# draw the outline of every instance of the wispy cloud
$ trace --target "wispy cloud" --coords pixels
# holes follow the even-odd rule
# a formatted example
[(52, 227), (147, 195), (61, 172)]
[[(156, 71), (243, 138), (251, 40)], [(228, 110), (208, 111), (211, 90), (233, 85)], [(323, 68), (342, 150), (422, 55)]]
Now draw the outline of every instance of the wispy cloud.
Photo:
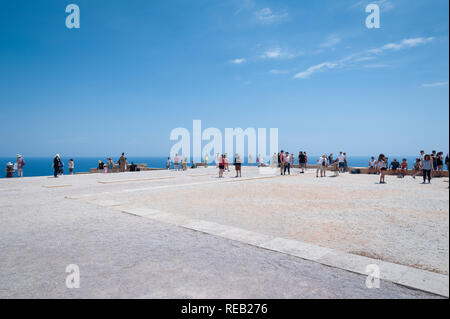
[(415, 38), (405, 39), (398, 43), (390, 43), (383, 46), (375, 49), (369, 50), (369, 53), (381, 53), (385, 51), (393, 50), (396, 51), (401, 50), (407, 48), (416, 47), (416, 46), (432, 42), (434, 39), (434, 37), (422, 38), (424, 37), (418, 37), (420, 38)]
[(235, 59), (231, 61), (230, 62), (230, 63), (235, 64), (242, 64), (246, 62), (246, 59), (244, 58), (239, 58)]
[(435, 87), (448, 86), (449, 84), (449, 82), (447, 81), (443, 82), (427, 83), (421, 85), (422, 88), (430, 88)]
[(257, 11), (254, 13), (259, 22), (263, 23), (264, 24), (270, 24), (280, 22), (287, 18), (289, 13), (285, 12), (281, 12), (275, 13), (271, 9), (267, 7)]
[(304, 53), (298, 52), (294, 53), (284, 50), (279, 47), (275, 47), (264, 52), (260, 57), (260, 58), (265, 59), (290, 59), (300, 55)]
[(314, 73), (322, 71), (326, 69), (332, 69), (337, 67), (339, 65), (338, 64), (330, 62), (326, 62), (316, 65), (315, 65), (309, 68), (305, 71), (295, 74), (294, 78), (297, 79), (306, 79), (310, 77)]
[[(296, 79), (306, 79), (317, 72), (338, 67), (342, 68), (369, 61), (377, 59), (376, 55), (384, 52), (395, 51), (415, 47), (424, 44), (432, 42), (435, 37), (421, 38), (413, 38), (405, 39), (397, 43), (390, 43), (382, 46), (376, 49), (367, 50), (362, 52), (351, 54), (335, 62), (327, 62), (313, 66), (302, 72), (298, 73), (293, 77)], [(384, 68), (389, 66), (385, 64), (380, 63), (376, 64), (367, 64), (362, 67), (375, 69), (376, 68)], [(437, 83), (422, 87), (427, 87), (445, 85), (441, 83)]]
[(320, 47), (325, 48), (332, 47), (340, 43), (341, 42), (341, 38), (336, 35), (332, 35), (328, 37), (325, 42), (320, 45)]

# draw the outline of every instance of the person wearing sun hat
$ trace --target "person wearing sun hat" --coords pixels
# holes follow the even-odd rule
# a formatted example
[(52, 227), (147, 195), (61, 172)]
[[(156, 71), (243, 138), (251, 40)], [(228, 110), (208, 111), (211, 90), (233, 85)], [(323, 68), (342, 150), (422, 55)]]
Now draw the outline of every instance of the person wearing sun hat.
[(22, 156), (23, 155), (17, 154), (17, 159), (16, 163), (17, 171), (17, 176), (19, 177), (23, 177), (23, 168), (25, 165), (25, 161)]
[(6, 178), (13, 178), (14, 176), (14, 167), (12, 163), (10, 162), (8, 162), (6, 166)]

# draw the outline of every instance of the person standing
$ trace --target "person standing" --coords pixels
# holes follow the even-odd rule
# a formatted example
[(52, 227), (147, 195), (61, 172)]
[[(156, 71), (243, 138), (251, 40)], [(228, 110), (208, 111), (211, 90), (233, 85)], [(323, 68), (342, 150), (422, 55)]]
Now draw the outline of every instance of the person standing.
[(121, 172), (125, 172), (126, 159), (124, 153), (122, 153), (118, 161), (119, 167), (119, 171)]
[(443, 152), (438, 152), (436, 158), (437, 156), (437, 175), (438, 177), (442, 177), (444, 168), (444, 163)]
[(19, 177), (23, 177), (23, 168), (25, 165), (25, 161), (21, 155), (19, 154), (17, 154), (17, 159), (16, 163), (17, 169), (17, 176)]
[(339, 152), (338, 158), (338, 162), (339, 168), (340, 173), (344, 173), (345, 167), (345, 158), (343, 152), (341, 152), (343, 151)]
[(166, 169), (169, 170), (170, 170), (171, 166), (171, 159), (169, 156), (166, 162)]
[(174, 158), (174, 170), (177, 171), (179, 170), (179, 157), (177, 153)]
[(204, 157), (205, 163), (205, 168), (209, 167), (208, 166), (208, 162), (209, 158), (208, 159), (208, 154), (205, 154), (205, 159)]
[(228, 172), (230, 172), (229, 165), (229, 161), (227, 153), (226, 152), (224, 158), (225, 166), (225, 170)]
[(57, 178), (60, 171), (60, 164), (61, 162), (59, 154), (56, 154), (54, 159), (53, 162), (54, 173), (54, 177)]
[(288, 175), (290, 175), (290, 156), (289, 152), (286, 152), (285, 158), (286, 160), (285, 159), (284, 171), (284, 175), (286, 175), (286, 170), (288, 171)]
[(74, 175), (74, 163), (73, 159), (69, 159), (68, 166), (69, 171), (70, 175)]
[(242, 177), (241, 171), (242, 167), (242, 161), (240, 155), (237, 153), (236, 153), (234, 161), (234, 164), (236, 172), (236, 178), (241, 177)]
[(223, 174), (225, 167), (225, 155), (222, 155), (219, 161), (219, 178), (223, 178)]
[(386, 184), (385, 181), (385, 176), (387, 169), (387, 160), (384, 154), (380, 154), (378, 159), (377, 164), (380, 170), (380, 184)]
[(302, 175), (305, 171), (306, 161), (306, 157), (302, 151), (299, 153), (298, 162), (299, 160), (300, 173), (302, 173)]
[(346, 152), (343, 153), (344, 159), (344, 172), (348, 172), (348, 165), (347, 156)]
[(305, 166), (305, 171), (307, 171), (308, 165), (308, 157), (306, 152), (304, 152), (305, 159), (305, 163), (304, 168)]
[(422, 168), (423, 172), (423, 184), (425, 184), (427, 179), (428, 179), (428, 182), (431, 183), (432, 175), (432, 174), (434, 170), (433, 163), (433, 159), (431, 155), (425, 155)]
[(285, 175), (285, 166), (286, 160), (283, 149), (280, 153), (280, 167), (281, 175)]
[(319, 171), (320, 173), (320, 177), (327, 177), (326, 176), (326, 171), (328, 164), (328, 162), (327, 155), (325, 154), (317, 160), (317, 164), (316, 177), (317, 179), (319, 176)]

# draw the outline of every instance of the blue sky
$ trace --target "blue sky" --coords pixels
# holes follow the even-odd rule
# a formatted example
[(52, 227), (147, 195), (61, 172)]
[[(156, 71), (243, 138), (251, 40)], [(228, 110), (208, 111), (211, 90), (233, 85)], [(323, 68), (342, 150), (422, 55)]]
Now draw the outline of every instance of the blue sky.
[[(192, 130), (193, 119), (202, 120), (203, 127), (217, 127), (223, 131), (227, 127), (279, 128), (279, 147), (293, 151), (305, 150), (314, 155), (342, 150), (355, 155), (389, 154), (414, 155), (419, 149), (448, 151), (449, 141), (449, 4), (447, 0), (397, 0), (393, 1), (325, 0), (304, 1), (210, 0), (127, 1), (81, 0), (73, 1), (81, 10), (81, 29), (67, 29), (65, 7), (72, 2), (59, 0), (31, 1), (0, 1), (0, 156), (12, 156), (18, 153), (28, 156), (50, 156), (56, 153), (73, 156), (114, 156), (123, 151), (135, 156), (164, 156), (174, 143), (169, 140), (170, 131), (179, 126)], [(381, 29), (366, 29), (365, 5), (377, 2), (381, 8)]]

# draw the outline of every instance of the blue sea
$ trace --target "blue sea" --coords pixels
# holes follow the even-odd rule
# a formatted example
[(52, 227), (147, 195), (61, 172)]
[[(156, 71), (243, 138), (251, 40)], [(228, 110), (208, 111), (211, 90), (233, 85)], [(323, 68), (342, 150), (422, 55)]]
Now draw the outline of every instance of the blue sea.
[[(24, 169), (24, 177), (43, 176), (49, 176), (53, 175), (53, 170), (52, 166), (53, 162), (53, 158), (35, 157), (24, 157), (26, 162)], [(70, 158), (73, 158), (75, 165), (75, 172), (89, 172), (90, 168), (94, 168), (97, 167), (99, 159), (106, 163), (106, 158), (96, 157), (63, 157), (64, 167), (65, 173), (68, 173), (67, 165)], [(147, 164), (148, 167), (157, 168), (164, 168), (168, 157), (133, 157), (129, 156), (128, 161), (129, 163), (133, 162), (137, 164)], [(354, 167), (367, 167), (370, 160), (370, 156), (348, 156), (348, 165)], [(15, 157), (0, 157), (0, 163), (3, 167), (3, 173), (0, 174), (0, 178), (5, 178), (5, 170), (7, 162), (15, 162)], [(411, 169), (415, 161), (416, 157), (412, 156), (389, 156), (389, 162), (395, 158), (396, 158), (400, 161), (405, 157), (408, 161), (409, 166)], [(308, 160), (308, 164), (315, 164), (319, 156), (310, 156)], [(248, 163), (244, 163), (244, 165), (249, 165)], [(113, 160), (118, 161), (114, 157)]]

